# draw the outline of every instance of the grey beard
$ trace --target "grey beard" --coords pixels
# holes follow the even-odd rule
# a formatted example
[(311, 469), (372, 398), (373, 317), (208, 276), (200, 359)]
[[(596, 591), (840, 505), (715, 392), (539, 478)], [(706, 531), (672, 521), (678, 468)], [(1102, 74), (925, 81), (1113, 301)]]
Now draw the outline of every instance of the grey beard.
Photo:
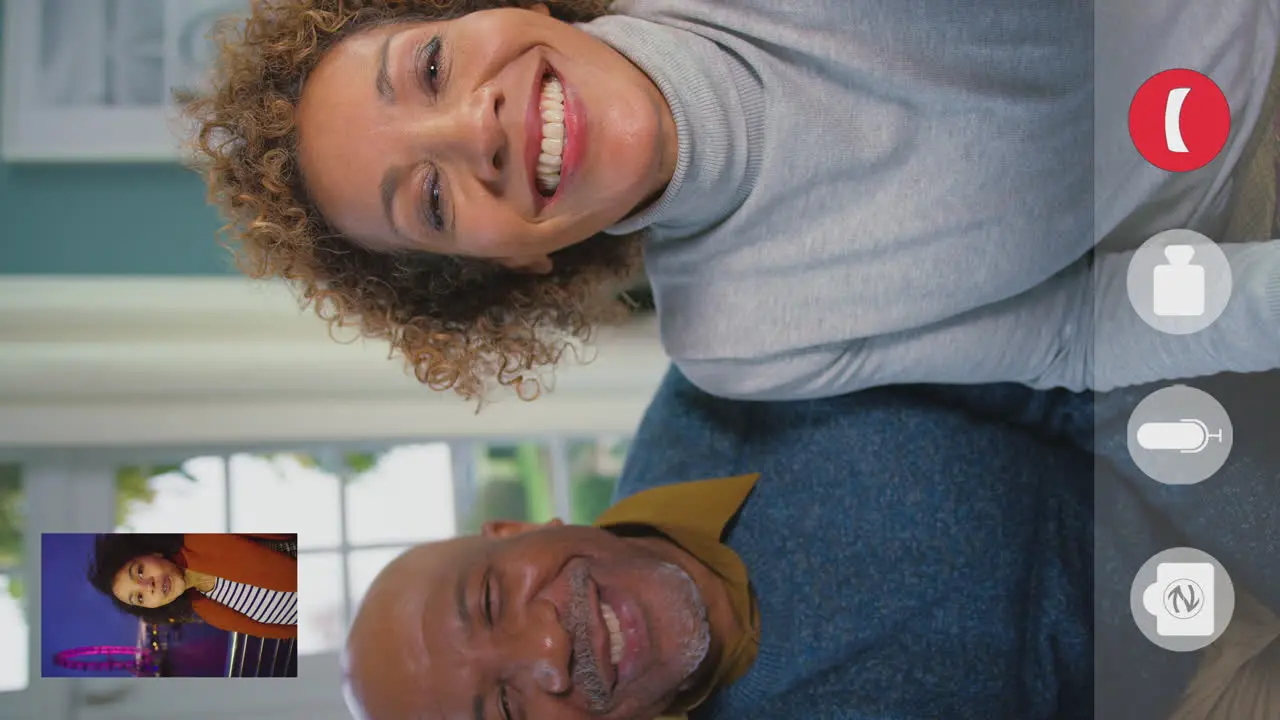
[(681, 679), (687, 683), (706, 657), (710, 648), (711, 633), (706, 605), (696, 584), (690, 576), (677, 566), (669, 563), (662, 563), (657, 574), (671, 576), (672, 585), (682, 585), (684, 598), (672, 597), (672, 603), (668, 606), (682, 610), (678, 614), (681, 659), (680, 664)]

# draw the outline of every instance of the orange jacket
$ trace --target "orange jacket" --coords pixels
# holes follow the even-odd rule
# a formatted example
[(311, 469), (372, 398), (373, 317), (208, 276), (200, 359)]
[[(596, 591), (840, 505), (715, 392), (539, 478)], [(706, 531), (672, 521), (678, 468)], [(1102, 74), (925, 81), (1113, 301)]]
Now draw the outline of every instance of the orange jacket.
[[(297, 591), (297, 563), (295, 559), (255, 543), (251, 538), (278, 540), (294, 539), (293, 535), (259, 534), (185, 534), (183, 547), (174, 561), (182, 567), (228, 580), (277, 591)], [(206, 623), (223, 630), (268, 638), (297, 638), (297, 625), (278, 625), (261, 623), (196, 591), (192, 603), (193, 609)]]

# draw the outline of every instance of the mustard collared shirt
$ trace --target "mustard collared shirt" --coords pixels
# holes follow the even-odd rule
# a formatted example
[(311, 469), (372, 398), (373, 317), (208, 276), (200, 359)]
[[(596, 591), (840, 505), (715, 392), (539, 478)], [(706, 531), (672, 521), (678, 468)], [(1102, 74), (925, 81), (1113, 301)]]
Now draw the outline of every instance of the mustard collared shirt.
[(685, 713), (701, 704), (717, 689), (733, 682), (747, 673), (758, 652), (760, 625), (759, 614), (749, 586), (747, 568), (738, 555), (722, 542), (726, 526), (737, 513), (756, 483), (758, 474), (674, 484), (648, 489), (621, 501), (604, 512), (593, 525), (600, 528), (627, 525), (641, 525), (654, 529), (700, 561), (726, 582), (731, 606), (739, 627), (750, 629), (735, 637), (725, 638), (720, 656), (716, 659), (710, 682), (678, 700), (670, 712), (676, 714)]

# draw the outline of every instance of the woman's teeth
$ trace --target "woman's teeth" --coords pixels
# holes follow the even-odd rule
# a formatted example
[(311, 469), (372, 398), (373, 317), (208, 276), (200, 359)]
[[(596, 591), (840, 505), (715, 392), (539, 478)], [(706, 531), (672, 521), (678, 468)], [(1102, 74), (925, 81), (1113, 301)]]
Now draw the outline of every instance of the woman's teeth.
[(624, 642), (620, 624), (615, 612), (609, 604), (601, 603), (601, 612), (610, 636), (610, 663), (616, 667), (622, 658), (624, 647)]
[(562, 85), (556, 77), (550, 76), (544, 81), (540, 98), (541, 118), (543, 122), (540, 153), (537, 161), (536, 178), (539, 191), (549, 196), (555, 192), (560, 182), (565, 131), (564, 122), (564, 99)]

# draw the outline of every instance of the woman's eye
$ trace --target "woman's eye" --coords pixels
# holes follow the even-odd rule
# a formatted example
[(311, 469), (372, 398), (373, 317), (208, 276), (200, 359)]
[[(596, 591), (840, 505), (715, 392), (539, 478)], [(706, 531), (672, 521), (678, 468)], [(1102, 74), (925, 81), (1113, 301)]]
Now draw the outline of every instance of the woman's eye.
[(421, 63), (424, 82), (429, 90), (434, 93), (439, 89), (438, 83), (441, 72), (441, 57), (442, 43), (438, 36), (432, 39), (421, 51)]
[(441, 192), (438, 172), (433, 171), (428, 174), (424, 189), (424, 199), (423, 204), (424, 218), (428, 226), (438, 233), (444, 229), (444, 221), (441, 209)]

